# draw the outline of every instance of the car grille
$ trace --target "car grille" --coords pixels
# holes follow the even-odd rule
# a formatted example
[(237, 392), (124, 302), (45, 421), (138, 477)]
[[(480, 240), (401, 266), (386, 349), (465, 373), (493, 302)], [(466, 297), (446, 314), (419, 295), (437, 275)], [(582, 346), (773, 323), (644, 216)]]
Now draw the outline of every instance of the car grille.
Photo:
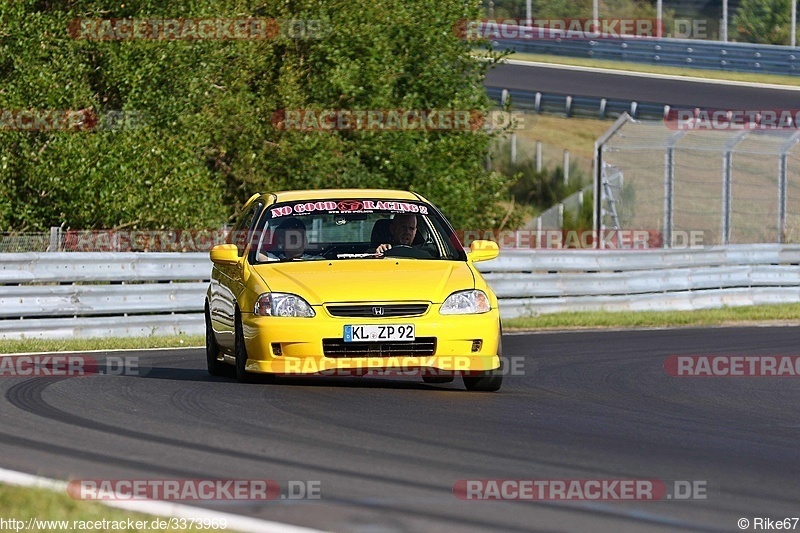
[[(375, 318), (404, 317), (417, 316), (425, 314), (428, 310), (429, 304), (425, 303), (417, 303), (413, 304), (379, 304), (337, 305), (332, 305), (325, 307), (332, 316), (341, 317), (371, 317)], [(376, 313), (377, 308), (381, 310)]]
[(345, 342), (341, 339), (323, 339), (323, 352), (326, 357), (370, 357), (393, 356), (425, 356), (434, 355), (436, 348), (436, 337), (420, 337), (413, 341), (350, 342)]

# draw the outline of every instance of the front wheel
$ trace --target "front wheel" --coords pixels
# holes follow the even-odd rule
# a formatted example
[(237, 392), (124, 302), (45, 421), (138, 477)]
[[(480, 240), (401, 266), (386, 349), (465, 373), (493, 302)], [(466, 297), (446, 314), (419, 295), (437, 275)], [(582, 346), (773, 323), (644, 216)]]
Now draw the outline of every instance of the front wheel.
[(251, 383), (255, 381), (255, 375), (246, 371), (247, 353), (244, 339), (243, 328), (240, 314), (237, 311), (235, 321), (235, 332), (234, 337), (235, 343), (234, 347), (235, 357), (235, 374), (238, 381), (244, 383)]
[(220, 350), (216, 342), (212, 326), (208, 307), (205, 308), (205, 332), (207, 368), (210, 375), (215, 376), (224, 376), (229, 374), (230, 366), (219, 360)]
[(465, 387), (468, 391), (495, 392), (501, 388), (503, 377), (502, 338), (498, 345), (498, 357), (500, 361), (500, 366), (496, 369), (484, 372), (472, 372), (462, 376)]

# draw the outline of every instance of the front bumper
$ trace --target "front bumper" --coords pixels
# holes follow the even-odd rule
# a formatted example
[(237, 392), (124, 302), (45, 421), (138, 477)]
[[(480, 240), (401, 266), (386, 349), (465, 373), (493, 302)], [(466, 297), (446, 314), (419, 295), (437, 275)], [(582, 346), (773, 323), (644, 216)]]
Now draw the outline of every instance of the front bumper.
[[(248, 357), (246, 368), (247, 372), (303, 375), (339, 371), (356, 375), (373, 370), (391, 370), (412, 371), (416, 369), (450, 372), (477, 372), (497, 369), (500, 365), (498, 354), (500, 328), (498, 309), (480, 315), (439, 315), (440, 304), (433, 304), (425, 315), (412, 317), (374, 318), (352, 317), (346, 318), (330, 316), (323, 307), (314, 306), (316, 316), (312, 318), (289, 318), (257, 316), (252, 314), (242, 314), (243, 330)], [(416, 338), (436, 338), (436, 345), (432, 355), (418, 355), (393, 350), (391, 355), (372, 354), (356, 357), (327, 357), (323, 350), (323, 339), (343, 339), (344, 325), (371, 325), (414, 324)], [(480, 341), (480, 349), (474, 350), (475, 341)], [(275, 353), (278, 346), (281, 355)]]

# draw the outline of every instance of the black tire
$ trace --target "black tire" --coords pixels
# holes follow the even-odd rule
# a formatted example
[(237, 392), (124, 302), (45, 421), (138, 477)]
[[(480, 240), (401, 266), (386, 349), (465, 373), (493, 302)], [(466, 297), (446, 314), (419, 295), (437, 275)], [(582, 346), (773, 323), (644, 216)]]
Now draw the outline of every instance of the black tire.
[(215, 376), (221, 376), (230, 375), (230, 366), (224, 362), (219, 360), (220, 350), (216, 342), (211, 323), (210, 314), (207, 304), (204, 311), (205, 318), (205, 331), (206, 349), (207, 369), (210, 375)]
[(499, 390), (502, 384), (503, 376), (502, 341), (500, 339), (498, 347), (498, 356), (500, 360), (500, 367), (491, 371), (483, 372), (473, 372), (463, 375), (463, 381), (465, 386), (468, 391), (488, 392), (493, 392)]
[(256, 375), (248, 372), (245, 369), (247, 359), (247, 355), (240, 314), (237, 309), (235, 320), (235, 374), (238, 381), (244, 383), (251, 383), (256, 381)]

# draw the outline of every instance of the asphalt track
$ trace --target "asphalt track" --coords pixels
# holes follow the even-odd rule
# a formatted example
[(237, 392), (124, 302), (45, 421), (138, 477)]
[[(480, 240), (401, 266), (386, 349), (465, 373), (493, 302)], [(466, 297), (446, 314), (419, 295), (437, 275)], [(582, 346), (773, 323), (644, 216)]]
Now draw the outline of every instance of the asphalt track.
[(698, 107), (708, 109), (747, 110), (775, 110), (780, 109), (793, 110), (800, 109), (800, 91), (714, 83), (713, 80), (702, 82), (633, 76), (540, 66), (505, 65), (498, 66), (488, 72), (485, 85), (494, 87), (579, 96), (638, 101), (666, 104), (677, 107)]
[[(795, 327), (509, 334), (504, 339), (505, 355), (517, 362), (518, 375), (508, 376), (499, 393), (467, 393), (460, 384), (426, 385), (413, 378), (289, 378), (274, 384), (240, 384), (229, 378), (212, 378), (206, 374), (202, 349), (123, 353), (140, 358), (141, 376), (0, 378), (0, 466), (53, 478), (274, 479), (283, 485), (290, 480), (321, 480), (320, 501), (218, 502), (209, 508), (334, 531), (726, 531), (737, 531), (738, 518), (800, 516), (800, 389), (797, 378), (675, 378), (661, 368), (666, 357), (679, 354), (796, 355), (799, 335)], [(707, 499), (686, 501), (464, 501), (453, 496), (453, 484), (460, 479), (644, 479), (706, 481)]]

